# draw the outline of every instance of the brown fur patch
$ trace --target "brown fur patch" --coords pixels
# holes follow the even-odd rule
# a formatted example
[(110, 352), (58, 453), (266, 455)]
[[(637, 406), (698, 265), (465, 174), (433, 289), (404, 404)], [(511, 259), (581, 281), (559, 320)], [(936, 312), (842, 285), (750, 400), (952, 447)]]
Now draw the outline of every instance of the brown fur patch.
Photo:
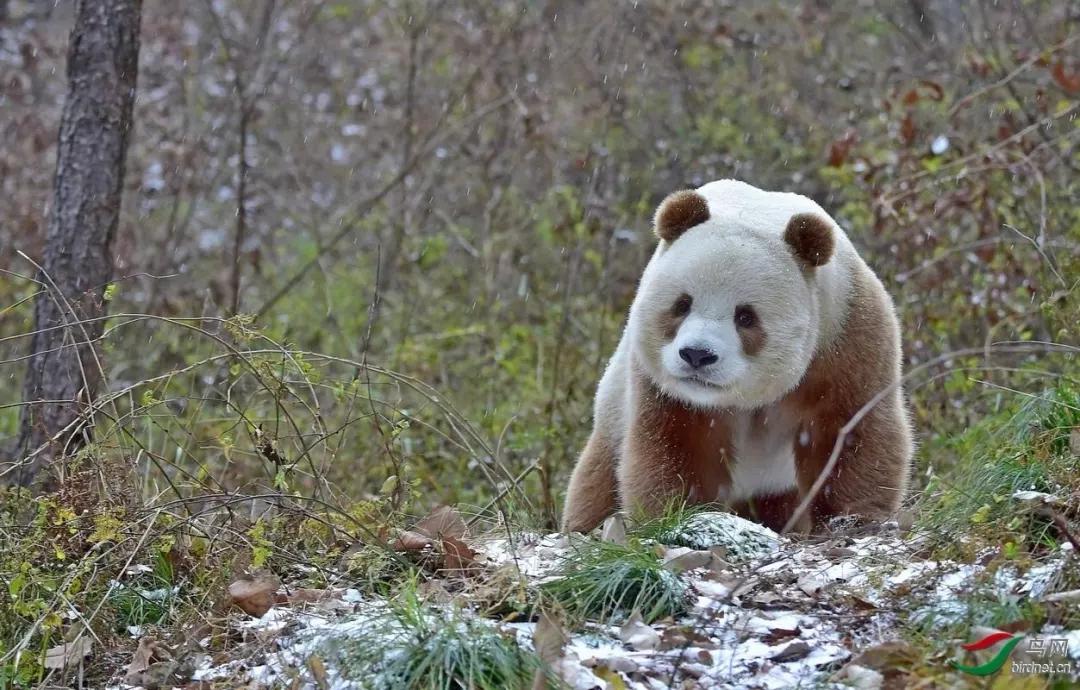
[(736, 329), (741, 342), (743, 352), (748, 356), (755, 356), (761, 351), (767, 341), (767, 336), (762, 326), (759, 322), (752, 326), (747, 328), (739, 327)]
[(586, 532), (594, 528), (616, 509), (617, 499), (617, 482), (615, 473), (617, 462), (616, 452), (612, 444), (600, 433), (594, 429), (572, 474), (562, 520), (562, 530)]
[[(689, 303), (691, 300), (690, 296), (683, 294), (671, 308), (661, 314), (659, 321), (659, 328), (666, 342), (673, 340), (680, 326), (689, 312)], [(684, 310), (680, 308), (683, 300), (687, 301), (687, 305)]]
[[(800, 495), (808, 491), (827, 463), (842, 427), (873, 397), (901, 377), (898, 326), (886, 293), (873, 285), (877, 278), (863, 265), (854, 272), (849, 310), (840, 339), (815, 357), (800, 386), (781, 402), (802, 419), (799, 436), (806, 441), (795, 444), (796, 472)], [(901, 391), (898, 387), (872, 408), (847, 437), (833, 471), (812, 505), (811, 518), (818, 529), (832, 516), (854, 514), (870, 519), (885, 519), (896, 511), (907, 489), (912, 447), (911, 433)]]
[(710, 215), (706, 199), (700, 194), (692, 190), (683, 190), (672, 193), (662, 201), (657, 210), (654, 219), (654, 231), (658, 237), (670, 243), (674, 241), (687, 230), (708, 220)]
[(621, 504), (633, 511), (641, 510), (653, 515), (662, 511), (671, 500), (681, 497), (693, 503), (707, 503), (715, 501), (721, 489), (730, 485), (728, 459), (732, 457), (730, 413), (723, 411), (707, 411), (692, 407), (664, 395), (639, 370), (633, 373), (633, 412), (634, 426), (630, 429), (619, 474)]
[(835, 245), (832, 229), (824, 218), (817, 214), (811, 213), (803, 213), (792, 216), (784, 232), (784, 239), (791, 247), (796, 258), (809, 267), (816, 267), (824, 265), (832, 256)]

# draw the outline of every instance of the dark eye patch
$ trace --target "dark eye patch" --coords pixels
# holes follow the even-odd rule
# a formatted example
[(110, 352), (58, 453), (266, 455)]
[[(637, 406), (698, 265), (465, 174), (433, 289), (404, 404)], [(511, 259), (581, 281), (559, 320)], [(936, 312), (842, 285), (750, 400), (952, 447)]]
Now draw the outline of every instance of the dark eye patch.
[(735, 308), (734, 320), (737, 327), (746, 329), (755, 327), (759, 322), (759, 318), (755, 310), (749, 305), (740, 305)]
[(748, 356), (753, 356), (759, 353), (765, 345), (767, 337), (758, 314), (750, 305), (738, 305), (735, 310), (734, 320), (744, 353)]
[(682, 294), (674, 303), (671, 310), (672, 314), (677, 317), (682, 317), (689, 313), (692, 305), (692, 297), (686, 294)]

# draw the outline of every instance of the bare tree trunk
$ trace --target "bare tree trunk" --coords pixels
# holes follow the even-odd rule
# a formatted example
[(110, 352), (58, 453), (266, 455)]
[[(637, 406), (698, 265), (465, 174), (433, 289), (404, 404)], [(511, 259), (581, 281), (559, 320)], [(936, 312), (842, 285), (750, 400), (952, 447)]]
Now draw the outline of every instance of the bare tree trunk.
[(16, 482), (28, 485), (47, 469), (44, 484), (52, 483), (54, 460), (71, 454), (86, 441), (86, 410), (103, 378), (95, 343), (103, 331), (103, 322), (95, 319), (105, 314), (103, 293), (113, 273), (112, 245), (118, 222), (137, 73), (141, 0), (79, 0), (67, 58), (68, 90), (60, 125), (53, 201), (43, 261), (38, 277), (41, 291), (35, 301), (35, 330), (23, 394), (24, 403), (15, 460), (25, 461), (16, 473)]

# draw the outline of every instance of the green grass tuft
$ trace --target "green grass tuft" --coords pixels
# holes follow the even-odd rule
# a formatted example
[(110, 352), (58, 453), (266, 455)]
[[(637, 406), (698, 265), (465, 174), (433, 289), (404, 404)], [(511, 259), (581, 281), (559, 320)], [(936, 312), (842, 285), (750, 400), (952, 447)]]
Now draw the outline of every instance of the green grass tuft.
[(1012, 497), (1017, 491), (1030, 490), (1045, 492), (1066, 499), (1080, 490), (1080, 461), (1070, 448), (1070, 436), (1080, 424), (1080, 393), (1064, 384), (1058, 389), (1007, 408), (948, 442), (941, 451), (956, 458), (950, 473), (932, 478), (918, 507), (917, 527), (930, 533), (990, 537), (991, 543), (1013, 543), (1031, 548), (1054, 545), (1048, 517), (1026, 509)]
[(334, 641), (331, 651), (340, 661), (343, 674), (366, 687), (382, 690), (410, 690), (414, 688), (430, 688), (434, 690), (500, 690), (504, 688), (529, 687), (541, 663), (536, 655), (520, 646), (512, 633), (501, 630), (493, 623), (454, 611), (428, 606), (419, 599), (414, 585), (407, 585), (391, 602), (388, 609), (372, 618), (361, 633), (350, 638)]
[(117, 630), (124, 631), (130, 626), (159, 625), (167, 622), (178, 604), (173, 569), (164, 554), (158, 552), (155, 556), (152, 571), (138, 576), (111, 591), (108, 601), (116, 612)]
[(572, 616), (581, 619), (590, 618), (604, 621), (626, 617), (634, 610), (638, 610), (646, 623), (668, 616), (678, 615), (686, 610), (686, 589), (684, 583), (673, 573), (663, 567), (654, 547), (635, 541), (628, 545), (621, 545), (608, 542), (588, 542), (583, 544), (568, 557), (564, 565), (563, 576), (541, 586), (541, 594), (554, 600)]

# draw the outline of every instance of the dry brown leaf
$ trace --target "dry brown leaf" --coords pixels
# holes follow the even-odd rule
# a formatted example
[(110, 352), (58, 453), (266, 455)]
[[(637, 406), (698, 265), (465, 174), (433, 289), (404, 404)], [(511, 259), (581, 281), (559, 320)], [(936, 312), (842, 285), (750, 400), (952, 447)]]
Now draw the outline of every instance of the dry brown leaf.
[(276, 598), (275, 594), (280, 586), (280, 581), (273, 575), (265, 574), (252, 578), (239, 579), (230, 584), (228, 588), (230, 603), (239, 607), (246, 613), (259, 619), (274, 605)]
[(863, 650), (852, 660), (852, 664), (876, 670), (892, 670), (909, 667), (920, 658), (920, 653), (909, 643), (902, 641), (887, 641)]
[(456, 510), (449, 506), (439, 506), (433, 510), (424, 518), (414, 526), (413, 531), (417, 532), (432, 539), (449, 537), (461, 539), (467, 536), (467, 525)]
[(750, 600), (760, 608), (774, 608), (780, 605), (784, 602), (784, 597), (772, 591), (765, 591), (754, 595)]
[(420, 551), (430, 548), (434, 545), (434, 539), (417, 531), (407, 530), (400, 533), (392, 545), (393, 550), (413, 552)]
[(134, 681), (135, 676), (147, 670), (153, 662), (172, 659), (171, 653), (155, 639), (144, 635), (140, 640), (126, 671), (127, 679), (130, 684), (142, 685), (144, 683)]
[(533, 632), (533, 647), (541, 662), (541, 666), (536, 670), (532, 686), (533, 690), (542, 690), (550, 686), (548, 679), (549, 671), (555, 669), (562, 657), (564, 648), (569, 638), (558, 622), (542, 612), (538, 619)]
[(453, 600), (453, 596), (439, 579), (432, 578), (424, 581), (419, 584), (417, 588), (417, 592), (421, 600), (426, 602), (440, 605), (449, 603)]
[(638, 651), (656, 649), (660, 643), (660, 635), (651, 627), (643, 622), (640, 612), (635, 610), (621, 627), (619, 633), (620, 640), (629, 645)]
[(282, 592), (276, 596), (276, 603), (293, 605), (317, 603), (333, 596), (335, 592), (331, 590), (306, 588), (295, 588), (286, 592)]
[(449, 536), (443, 536), (441, 542), (444, 558), (444, 567), (448, 570), (457, 570), (461, 571), (473, 569), (477, 566), (477, 552), (460, 539)]
[(539, 658), (547, 665), (553, 665), (561, 658), (563, 648), (568, 641), (568, 637), (560, 624), (545, 613), (541, 613), (534, 629), (533, 638), (533, 646)]
[(713, 639), (690, 626), (671, 626), (664, 629), (661, 635), (659, 650), (664, 651), (685, 647), (691, 645), (704, 649), (716, 649), (717, 645)]
[(663, 568), (677, 574), (687, 571), (711, 566), (713, 555), (710, 551), (678, 548), (676, 549), (668, 549), (664, 557)]
[(184, 679), (180, 676), (181, 662), (175, 659), (152, 662), (145, 670), (134, 673), (129, 673), (124, 680), (130, 685), (141, 687), (147, 690), (155, 690), (173, 688)]
[(778, 628), (770, 628), (768, 632), (762, 637), (762, 641), (767, 645), (772, 646), (787, 640), (801, 635), (801, 630), (798, 626), (792, 629), (776, 627)]
[(811, 651), (809, 644), (800, 640), (787, 645), (786, 647), (770, 657), (770, 660), (779, 663), (794, 661), (805, 658)]
[(320, 690), (326, 690), (329, 686), (326, 667), (324, 661), (317, 655), (313, 655), (308, 658), (307, 664), (314, 680)]
[(59, 645), (47, 650), (43, 664), (46, 669), (53, 669), (60, 670), (79, 663), (91, 653), (93, 641), (89, 636), (83, 636), (72, 642)]

